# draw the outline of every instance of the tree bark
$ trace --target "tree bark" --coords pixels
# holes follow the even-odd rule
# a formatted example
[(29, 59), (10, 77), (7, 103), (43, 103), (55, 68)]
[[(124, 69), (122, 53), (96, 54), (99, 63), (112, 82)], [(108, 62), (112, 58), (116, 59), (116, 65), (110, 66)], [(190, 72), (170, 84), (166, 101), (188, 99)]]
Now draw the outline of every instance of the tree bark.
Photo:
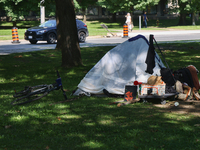
[(61, 49), (62, 53), (62, 67), (72, 67), (82, 65), (82, 61), (81, 57), (80, 48), (78, 40), (77, 30), (76, 23), (74, 5), (73, 0), (55, 0), (56, 4), (56, 11), (57, 31), (57, 44), (56, 48), (59, 49)]

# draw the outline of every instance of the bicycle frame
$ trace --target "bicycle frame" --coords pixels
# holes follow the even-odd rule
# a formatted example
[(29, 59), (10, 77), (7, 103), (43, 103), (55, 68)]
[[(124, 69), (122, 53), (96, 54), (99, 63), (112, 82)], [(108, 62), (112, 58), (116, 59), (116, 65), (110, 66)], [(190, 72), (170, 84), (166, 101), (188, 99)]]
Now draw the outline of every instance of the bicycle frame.
[[(56, 83), (47, 85), (47, 84), (33, 86), (33, 87), (28, 86), (28, 88), (26, 85), (25, 90), (18, 92), (18, 94), (15, 90), (15, 95), (14, 93), (13, 97), (21, 97), (11, 103), (13, 105), (17, 105), (22, 104), (36, 100), (41, 98), (46, 95), (52, 91), (61, 89), (63, 93), (63, 95), (66, 101), (67, 99), (67, 97), (65, 91), (63, 89), (61, 78), (58, 72), (57, 70), (57, 76), (58, 78), (56, 79)], [(38, 94), (43, 94), (43, 96), (41, 96), (41, 97), (30, 100), (20, 103), (14, 104), (14, 102), (16, 102), (26, 98), (30, 98), (30, 97)], [(37, 90), (34, 90), (35, 89)]]

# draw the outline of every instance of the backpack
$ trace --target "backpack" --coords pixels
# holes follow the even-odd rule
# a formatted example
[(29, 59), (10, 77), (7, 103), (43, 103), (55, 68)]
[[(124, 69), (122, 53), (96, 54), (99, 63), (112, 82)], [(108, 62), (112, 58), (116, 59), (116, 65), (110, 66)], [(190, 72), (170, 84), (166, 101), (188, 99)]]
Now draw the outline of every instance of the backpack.
[(173, 72), (174, 76), (175, 79), (180, 81), (182, 83), (187, 83), (189, 87), (190, 86), (192, 89), (194, 86), (193, 80), (190, 70), (187, 68), (182, 68), (180, 69), (179, 69)]
[(161, 68), (160, 74), (161, 72), (162, 79), (166, 84), (166, 86), (173, 86), (174, 85), (176, 81), (172, 74), (173, 70), (171, 70), (167, 68)]

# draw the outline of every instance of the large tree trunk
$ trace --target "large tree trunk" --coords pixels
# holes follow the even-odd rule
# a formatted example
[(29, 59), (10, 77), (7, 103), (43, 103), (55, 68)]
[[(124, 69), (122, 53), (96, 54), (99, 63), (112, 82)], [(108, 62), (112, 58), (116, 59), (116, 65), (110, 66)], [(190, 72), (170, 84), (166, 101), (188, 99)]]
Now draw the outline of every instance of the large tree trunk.
[(82, 65), (82, 61), (81, 56), (79, 44), (78, 40), (76, 23), (75, 16), (75, 12), (74, 7), (73, 0), (55, 0), (56, 4), (56, 11), (57, 31), (57, 49), (61, 49), (62, 53), (62, 66), (65, 67), (71, 67), (75, 66)]

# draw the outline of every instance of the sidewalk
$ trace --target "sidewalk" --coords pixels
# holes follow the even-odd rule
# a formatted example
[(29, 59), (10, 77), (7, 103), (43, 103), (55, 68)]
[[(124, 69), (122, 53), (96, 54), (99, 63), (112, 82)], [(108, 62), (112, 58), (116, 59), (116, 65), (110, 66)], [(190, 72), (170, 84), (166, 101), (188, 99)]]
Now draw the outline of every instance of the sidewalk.
[[(132, 30), (132, 32), (129, 31), (128, 35), (132, 37), (133, 36), (140, 34), (145, 35), (153, 34), (154, 35), (167, 35), (182, 34), (187, 34), (200, 33), (200, 30), (144, 30), (140, 29), (142, 30)], [(123, 36), (123, 30), (121, 33), (117, 33), (118, 36)]]
[[(139, 34), (146, 36), (150, 36), (148, 35), (153, 34), (155, 36), (164, 35), (168, 36), (173, 35), (178, 35), (180, 36), (184, 34), (198, 34), (196, 33), (200, 34), (200, 30), (190, 30), (170, 29), (152, 30), (148, 30), (144, 29), (146, 30), (140, 29), (142, 30), (133, 30), (128, 32), (128, 37), (133, 37)], [(118, 32), (113, 32), (114, 36), (110, 33), (108, 31), (107, 35), (103, 36), (91, 36), (87, 37), (87, 39), (102, 38), (112, 38), (123, 37), (123, 30)], [(199, 38), (200, 40), (200, 35)]]

